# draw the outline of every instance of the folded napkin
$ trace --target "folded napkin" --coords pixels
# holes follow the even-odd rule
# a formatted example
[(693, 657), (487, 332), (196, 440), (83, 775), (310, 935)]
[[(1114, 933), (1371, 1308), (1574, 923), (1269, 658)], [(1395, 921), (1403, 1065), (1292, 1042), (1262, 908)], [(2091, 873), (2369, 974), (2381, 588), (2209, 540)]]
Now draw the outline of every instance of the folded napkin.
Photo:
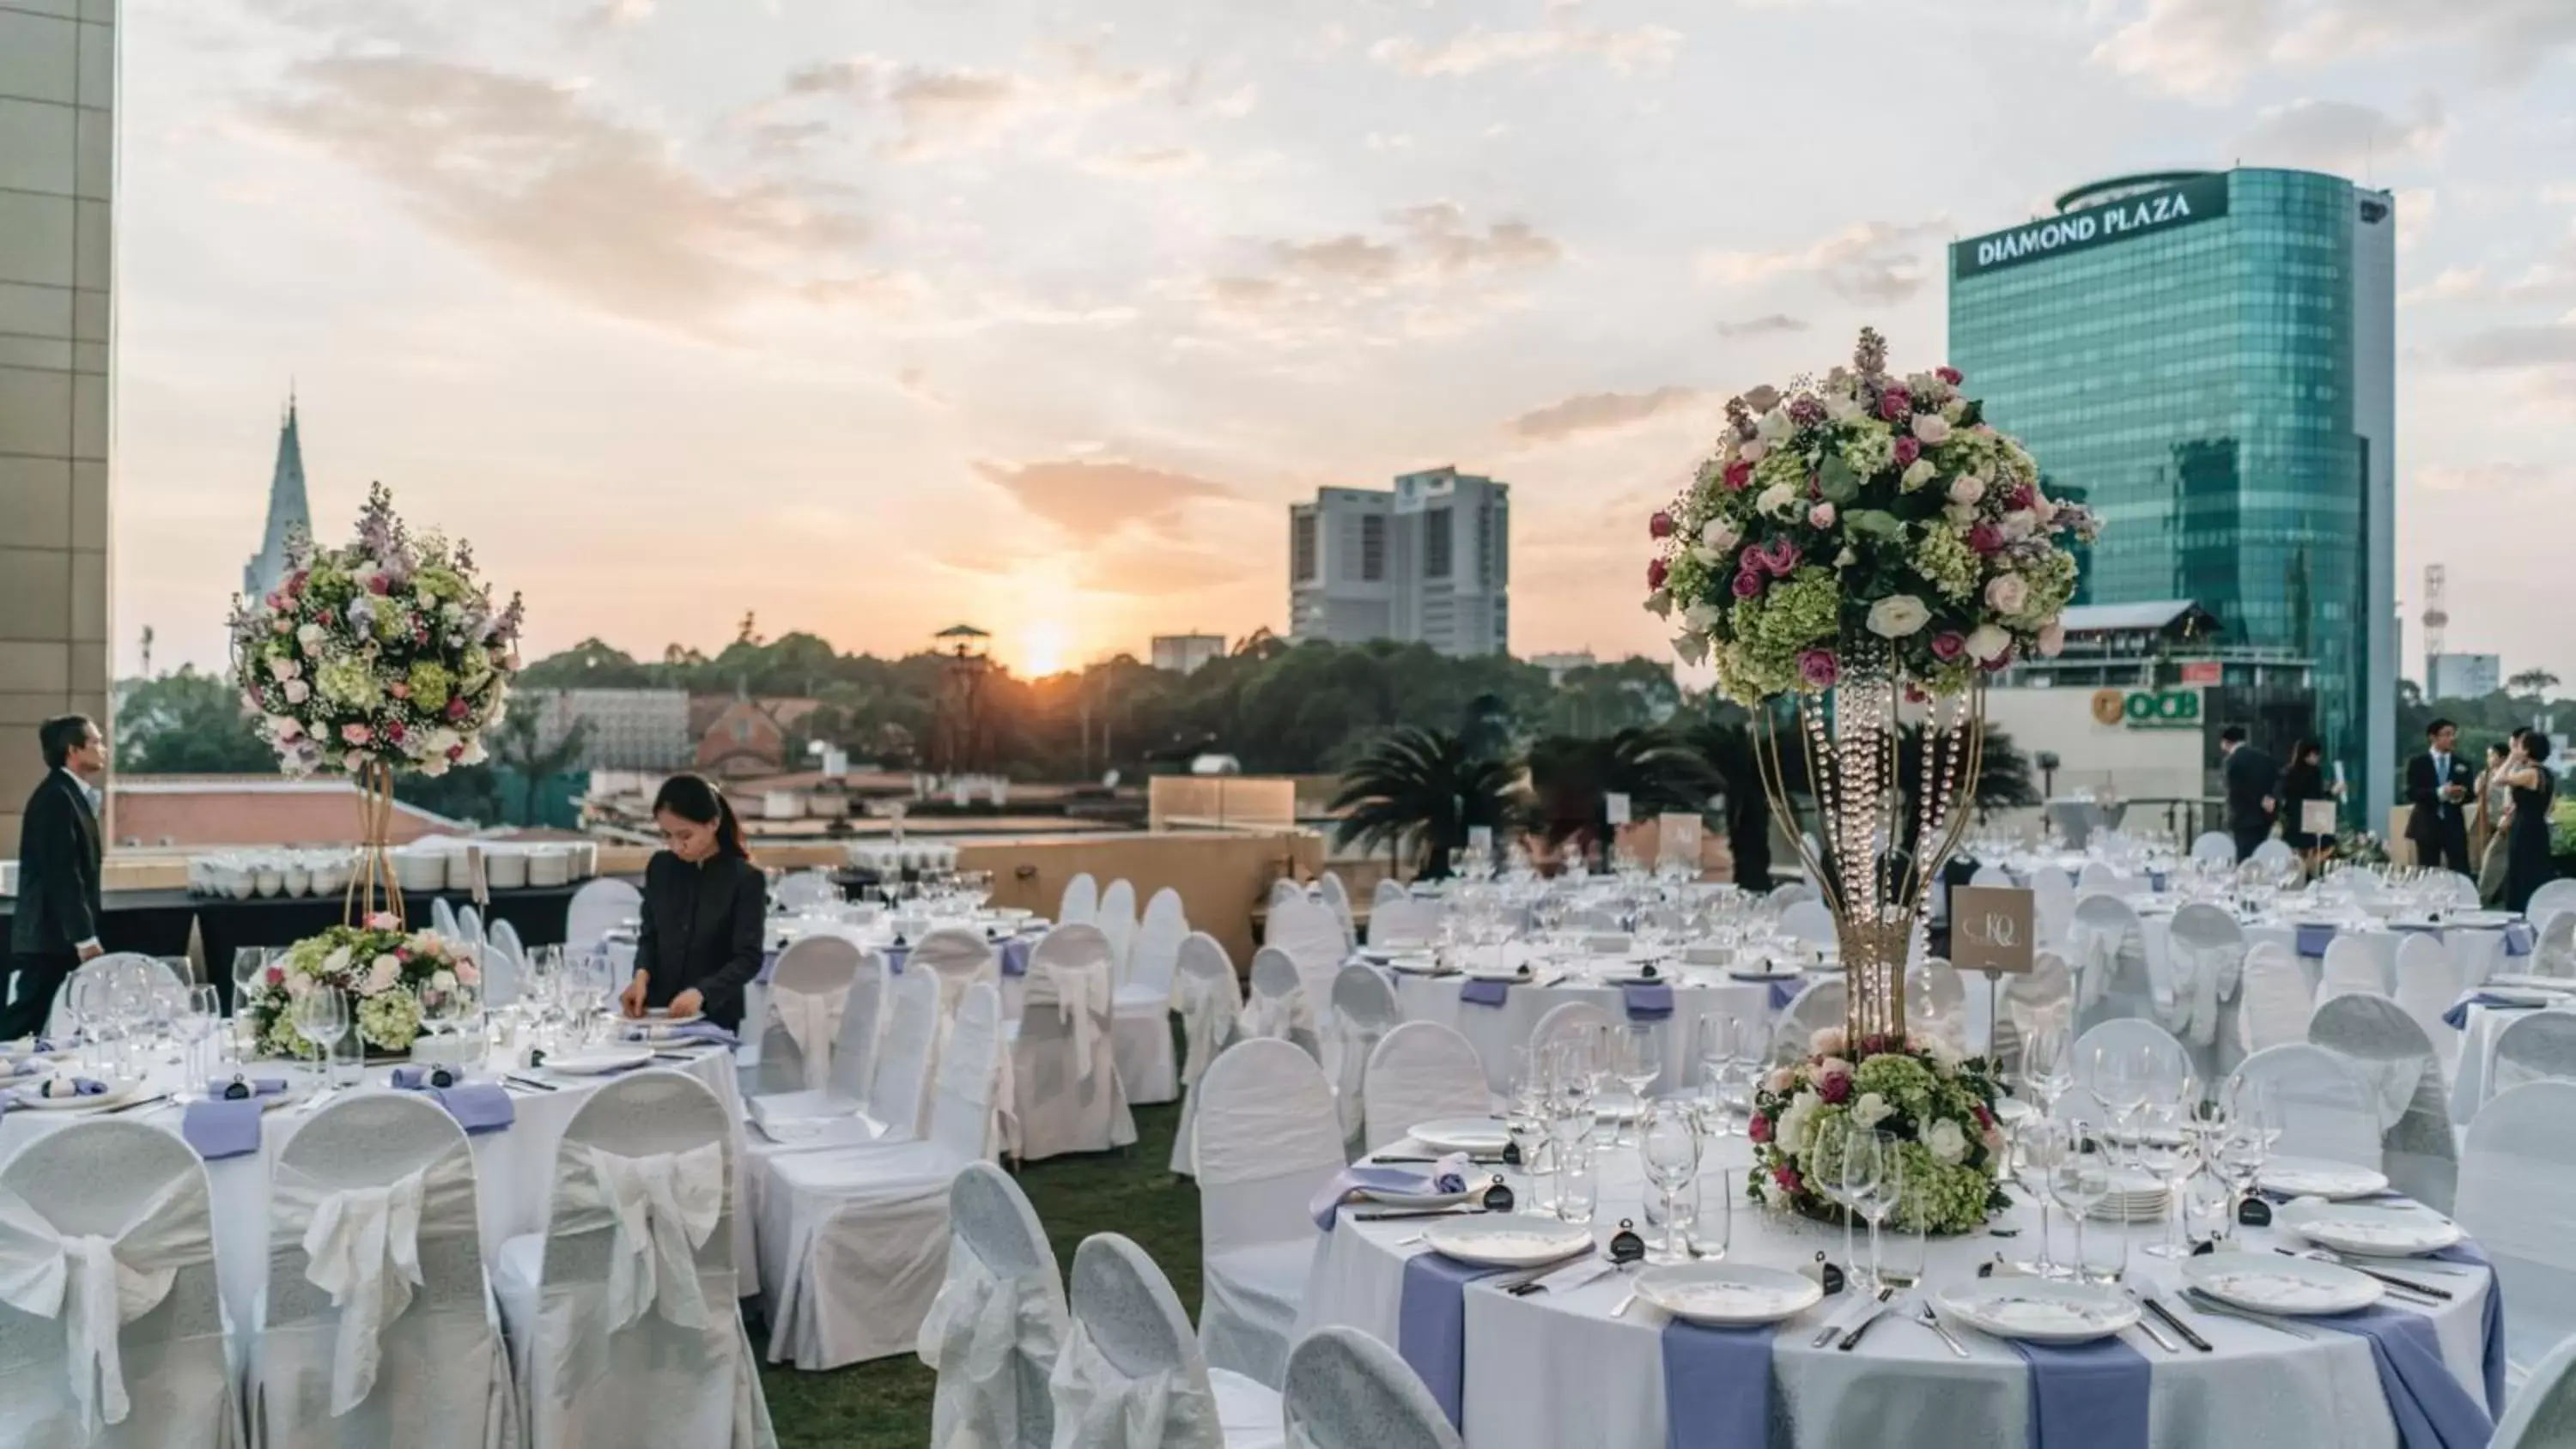
[(2296, 952), (2303, 957), (2323, 957), (2339, 928), (2331, 923), (2301, 923), (2296, 928)]
[(2464, 1241), (2428, 1255), (2433, 1260), (2483, 1268), (2488, 1271), (2489, 1279), (2483, 1305), (2483, 1378), (2490, 1415), (2499, 1414), (2507, 1399), (2507, 1360), (2501, 1282), (2486, 1254), (2475, 1243)]
[[(288, 1081), (284, 1078), (242, 1078), (240, 1083), (250, 1089), (251, 1099), (282, 1094), (288, 1089)], [(222, 1100), (235, 1079), (208, 1080), (204, 1090), (209, 1097)]]
[(737, 1034), (712, 1021), (701, 1020), (677, 1026), (659, 1025), (647, 1022), (628, 1026), (623, 1035), (625, 1040), (638, 1043), (678, 1042), (733, 1047), (739, 1044)]
[(1769, 986), (1769, 1005), (1774, 1013), (1786, 1011), (1794, 1001), (1802, 988), (1803, 982), (1796, 980), (1772, 981)]
[(2383, 1393), (2397, 1428), (2400, 1449), (2483, 1449), (2492, 1440), (2493, 1422), (2476, 1398), (2450, 1371), (2444, 1361), (2432, 1320), (2401, 1309), (2377, 1305), (2348, 1314), (2310, 1318), (2316, 1325), (2368, 1337)]
[(2147, 1449), (2152, 1368), (2144, 1355), (2116, 1336), (2082, 1344), (2048, 1345), (2019, 1340), (2006, 1340), (2025, 1360), (2030, 1368), (2031, 1428), (2028, 1440), (2031, 1449)]
[(1028, 971), (1031, 953), (1034, 941), (1024, 937), (1006, 942), (1000, 949), (1000, 970), (1002, 975), (1010, 977), (1025, 977)]
[(1310, 1212), (1319, 1230), (1330, 1232), (1337, 1221), (1340, 1207), (1369, 1191), (1407, 1194), (1454, 1193), (1466, 1191), (1466, 1155), (1452, 1154), (1439, 1159), (1428, 1176), (1403, 1169), (1360, 1164), (1343, 1169), (1310, 1199)]
[(424, 1092), (448, 1112), (468, 1134), (508, 1129), (515, 1121), (515, 1107), (507, 1091), (499, 1085), (488, 1083), (464, 1083), (444, 1088), (429, 1086), (431, 1068), (409, 1066), (396, 1068), (391, 1083), (398, 1089)]
[(232, 1084), (228, 1081), (207, 1083), (208, 1099), (188, 1104), (183, 1111), (181, 1135), (204, 1161), (256, 1154), (262, 1146), (262, 1124), (267, 1105), (260, 1098), (281, 1094), (288, 1088), (284, 1078), (247, 1079), (246, 1083), (254, 1094), (248, 1098), (227, 1100), (220, 1095)]
[(1483, 978), (1471, 978), (1461, 983), (1460, 996), (1461, 1002), (1498, 1007), (1507, 1003), (1511, 982), (1503, 979)]
[(2442, 1019), (2455, 1030), (2465, 1030), (2469, 1007), (2476, 1006), (2499, 1008), (2522, 1009), (2527, 1003), (2509, 1000), (2486, 992), (2477, 992), (2464, 997), (2445, 1012)]
[(2151, 870), (2147, 873), (2151, 892), (2158, 894), (2164, 893), (2168, 887), (2168, 878), (2165, 872), (2158, 870)]
[(2532, 954), (2536, 943), (2536, 931), (2529, 922), (2511, 922), (2504, 929), (2504, 953), (2510, 957), (2526, 957)]
[(1734, 1329), (1700, 1326), (1673, 1319), (1660, 1334), (1667, 1422), (1666, 1449), (1734, 1449), (1768, 1443), (1772, 1393), (1772, 1355), (1776, 1324)]
[(1463, 1428), (1465, 1289), (1469, 1283), (1507, 1270), (1461, 1262), (1427, 1251), (1406, 1261), (1400, 1292), (1397, 1352), (1422, 1380), (1453, 1427)]
[(75, 1095), (83, 1097), (105, 1095), (109, 1089), (103, 1081), (82, 1077), (68, 1078), (73, 1088), (71, 1093), (49, 1093), (45, 1089), (58, 1079), (49, 1076), (45, 1080), (18, 1087), (13, 1094), (16, 1098), (32, 1101), (52, 1096)]
[(1625, 983), (1621, 987), (1627, 1016), (1633, 1022), (1663, 1020), (1672, 1017), (1674, 1007), (1672, 987), (1661, 983)]

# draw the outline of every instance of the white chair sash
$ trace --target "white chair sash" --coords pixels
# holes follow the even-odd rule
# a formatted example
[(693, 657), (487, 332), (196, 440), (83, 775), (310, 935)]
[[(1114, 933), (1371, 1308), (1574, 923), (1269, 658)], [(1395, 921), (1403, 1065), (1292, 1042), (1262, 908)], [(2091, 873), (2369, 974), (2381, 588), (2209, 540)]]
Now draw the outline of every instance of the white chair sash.
[(1224, 1449), (1218, 1405), (1205, 1379), (1177, 1368), (1145, 1378), (1131, 1378), (1105, 1357), (1078, 1318), (1071, 1327), (1050, 1379), (1056, 1407), (1055, 1449)]
[(1183, 1086), (1195, 1086), (1214, 1059), (1237, 1021), (1238, 1009), (1234, 995), (1218, 983), (1199, 976), (1183, 974), (1178, 981), (1185, 1040), (1185, 1054), (1181, 1076)]
[(773, 984), (768, 989), (771, 1014), (799, 1050), (806, 1090), (821, 1091), (829, 1087), (830, 1046), (836, 1041), (849, 998), (849, 987), (812, 994)]
[(1247, 1036), (1287, 1039), (1300, 1030), (1312, 1034), (1315, 1026), (1315, 1015), (1307, 991), (1302, 988), (1277, 995), (1266, 995), (1256, 992), (1248, 999), (1240, 1019)]
[(574, 1220), (549, 1230), (554, 1235), (583, 1231), (607, 1223), (615, 1228), (605, 1295), (610, 1333), (622, 1330), (652, 1309), (672, 1325), (710, 1330), (726, 1325), (707, 1309), (694, 1254), (707, 1240), (725, 1209), (723, 1143), (713, 1142), (680, 1153), (627, 1157), (590, 1146), (580, 1153), (591, 1171), (566, 1178), (558, 1204), (574, 1210)]
[[(1027, 1275), (1006, 1280), (994, 1274), (971, 1249), (952, 1247), (947, 1277), (922, 1324), (917, 1347), (921, 1360), (939, 1374), (931, 1442), (939, 1445), (976, 1444), (1005, 1449), (1014, 1443), (1018, 1422), (1018, 1376), (1009, 1371), (1012, 1351), (1025, 1350), (1040, 1367), (1052, 1372), (1059, 1314), (1045, 1278)], [(972, 1416), (980, 1433), (968, 1434), (956, 1419)]]
[(62, 1234), (17, 1193), (0, 1188), (0, 1299), (23, 1313), (64, 1322), (72, 1392), (93, 1439), (104, 1425), (123, 1424), (131, 1407), (121, 1361), (121, 1328), (158, 1306), (171, 1290), (179, 1267), (212, 1258), (205, 1179), (194, 1172), (173, 1180), (122, 1235)]
[(342, 1416), (370, 1396), (380, 1368), (380, 1333), (409, 1307), (424, 1280), (418, 1241), (425, 1218), (433, 1222), (471, 1202), (475, 1184), (470, 1153), (461, 1141), (453, 1151), (386, 1185), (333, 1189), (281, 1164), (273, 1180), (274, 1234), (281, 1241), (298, 1241), (307, 1257), (306, 1280), (327, 1293), (340, 1313), (334, 1348), (330, 1413)]
[(2222, 997), (2231, 994), (2232, 982), (2222, 981), (2227, 962), (2243, 953), (2226, 947), (2200, 947), (2175, 939), (2168, 942), (2168, 958), (2171, 968), (2172, 1000), (2165, 1013), (2167, 1027), (2188, 1043), (2207, 1047), (2215, 1041)]
[(1099, 1019), (1110, 1013), (1113, 989), (1109, 964), (1081, 965), (1042, 963), (1037, 968), (1052, 982), (1059, 1021), (1069, 1026), (1079, 1081), (1088, 1083), (1095, 1069), (1094, 1057), (1099, 1033)]

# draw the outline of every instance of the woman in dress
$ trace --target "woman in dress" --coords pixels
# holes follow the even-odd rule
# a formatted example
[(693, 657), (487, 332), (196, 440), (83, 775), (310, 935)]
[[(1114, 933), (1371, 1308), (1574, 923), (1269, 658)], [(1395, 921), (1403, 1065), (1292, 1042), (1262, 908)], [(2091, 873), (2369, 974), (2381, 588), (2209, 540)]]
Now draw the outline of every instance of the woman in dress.
[(2333, 834), (2305, 831), (2305, 806), (2309, 801), (2337, 799), (2341, 787), (2328, 783), (2322, 766), (2323, 744), (2314, 738), (2299, 740), (2282, 775), (2276, 792), (2286, 841), (2313, 868), (2333, 842)]
[(761, 969), (766, 909), (766, 878), (750, 861), (738, 823), (722, 793), (700, 776), (685, 773), (667, 779), (654, 799), (654, 816), (666, 846), (647, 863), (634, 975), (619, 999), (627, 1017), (640, 1017), (651, 1009), (666, 1008), (675, 1019), (700, 1015), (728, 1029), (738, 1029), (743, 1010), (743, 991)]
[(2554, 798), (2555, 779), (2543, 766), (2551, 751), (2548, 737), (2533, 730), (2518, 737), (2500, 779), (2510, 789), (2512, 816), (2507, 832), (2505, 908), (2518, 913), (2525, 910), (2533, 893), (2554, 874), (2550, 853), (2550, 808)]
[(2481, 905), (2493, 907), (2503, 899), (2511, 807), (2510, 789), (2499, 779), (2511, 756), (2511, 743), (2500, 741), (2489, 744), (2487, 762), (2476, 783), (2476, 805), (2471, 824), (2472, 858), (2479, 863), (2477, 886)]

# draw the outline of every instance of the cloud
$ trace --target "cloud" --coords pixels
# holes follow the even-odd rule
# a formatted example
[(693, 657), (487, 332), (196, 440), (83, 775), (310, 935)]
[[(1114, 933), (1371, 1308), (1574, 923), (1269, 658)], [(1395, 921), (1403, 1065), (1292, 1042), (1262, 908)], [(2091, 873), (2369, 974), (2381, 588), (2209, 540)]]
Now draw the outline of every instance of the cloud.
[(2416, 487), (2439, 493), (2475, 494), (2482, 498), (2555, 492), (2556, 479), (2550, 471), (2524, 460), (2493, 460), (2480, 462), (2427, 464), (2414, 470), (2410, 480)]
[(2143, 15), (2102, 40), (2091, 53), (2091, 61), (2134, 79), (2153, 91), (2195, 100), (2220, 101), (2235, 94), (2270, 38), (2274, 0), (2149, 0)]
[(1197, 298), (1216, 316), (1280, 343), (1347, 338), (1354, 324), (1374, 336), (1391, 329), (1406, 337), (1449, 335), (1465, 330), (1491, 310), (1515, 303), (1509, 284), (1552, 267), (1566, 256), (1562, 244), (1522, 220), (1504, 220), (1477, 225), (1459, 205), (1444, 200), (1390, 212), (1379, 231), (1306, 239), (1255, 241), (1250, 265), (1217, 274), (1196, 285)]
[(933, 407), (944, 408), (951, 406), (951, 398), (930, 382), (924, 370), (918, 367), (906, 367), (895, 373), (896, 386), (908, 396)]
[(2483, 267), (2446, 267), (2427, 284), (2402, 291), (2397, 298), (2400, 304), (2460, 300), (2483, 296), (2488, 289)]
[(1099, 175), (1130, 179), (1143, 179), (1187, 174), (1201, 169), (1205, 162), (1205, 155), (1192, 147), (1147, 147), (1086, 157), (1080, 164), (1084, 170)]
[(1022, 464), (978, 463), (975, 471), (1010, 494), (1024, 508), (1082, 543), (1098, 543), (1134, 525), (1158, 533), (1171, 531), (1188, 505), (1199, 501), (1237, 498), (1234, 490), (1211, 480), (1123, 462), (1055, 460)]
[(1496, 31), (1477, 25), (1444, 42), (1428, 43), (1409, 35), (1388, 36), (1369, 47), (1372, 61), (1411, 76), (1426, 77), (1467, 75), (1498, 67), (1532, 67), (1567, 58), (1597, 58), (1619, 74), (1667, 65), (1685, 40), (1680, 32), (1654, 25), (1627, 30), (1603, 30), (1564, 23), (1544, 30)]
[(1738, 320), (1723, 320), (1717, 323), (1715, 330), (1722, 337), (1743, 337), (1808, 331), (1809, 324), (1802, 319), (1782, 313), (1775, 312)]
[(2563, 0), (2208, 0), (2146, 0), (2143, 11), (2093, 48), (2091, 62), (2133, 79), (2148, 90), (2210, 104), (2234, 98), (2254, 72), (2268, 65), (2311, 68), (2390, 51), (2403, 51), (2418, 59), (2427, 47), (2465, 45), (2489, 77), (2510, 82), (2529, 78), (2554, 51), (2576, 44), (2576, 7)]
[(339, 54), (297, 63), (288, 72), (296, 94), (261, 111), (265, 123), (370, 175), (430, 229), (509, 272), (605, 313), (705, 332), (719, 332), (724, 314), (751, 302), (792, 296), (840, 277), (869, 230), (858, 218), (817, 205), (810, 193), (772, 181), (728, 185), (683, 163), (664, 138), (585, 103), (579, 92), (545, 80), (411, 55)]
[(2265, 109), (2251, 127), (2237, 139), (2231, 152), (2250, 163), (2284, 165), (2337, 172), (2358, 172), (2378, 163), (2439, 151), (2449, 127), (2438, 97), (2425, 92), (2415, 100), (2413, 118), (2401, 121), (2375, 108), (2350, 102), (2304, 99)]
[[(780, 112), (801, 102), (840, 101), (891, 120), (895, 134), (883, 146), (884, 154), (896, 160), (920, 160), (989, 146), (1036, 119), (1127, 105), (1158, 97), (1185, 106), (1190, 83), (1162, 69), (1126, 69), (1105, 62), (1096, 43), (1076, 42), (1041, 46), (1044, 64), (1027, 70), (946, 69), (899, 63), (867, 54), (800, 67), (787, 73), (777, 94), (743, 109), (737, 120), (746, 124), (775, 122)], [(1255, 94), (1247, 87), (1215, 103), (1219, 115), (1248, 113)]]
[(903, 73), (887, 90), (887, 97), (903, 130), (891, 153), (906, 160), (983, 146), (1001, 137), (1029, 97), (1028, 87), (1018, 77), (999, 72), (910, 70)]
[(1661, 415), (1688, 408), (1703, 396), (1697, 389), (1669, 386), (1642, 393), (1598, 392), (1578, 395), (1519, 416), (1506, 423), (1506, 430), (1524, 439), (1556, 442), (1583, 433), (1626, 427)]
[(652, 17), (656, 9), (656, 0), (602, 0), (583, 15), (581, 25), (590, 28), (619, 28), (641, 24)]
[(1733, 285), (1767, 280), (1786, 275), (1811, 274), (1820, 277), (1831, 291), (1848, 301), (1887, 304), (1909, 299), (1929, 282), (1920, 254), (1920, 243), (1948, 231), (1947, 220), (1936, 219), (1910, 223), (1867, 222), (1855, 224), (1805, 247), (1769, 252), (1723, 251), (1704, 253), (1698, 261), (1702, 277)]
[(2456, 343), (2450, 356), (2459, 366), (2475, 369), (2508, 369), (2576, 365), (2576, 319), (2564, 319), (2551, 323), (2502, 326), (2470, 334)]
[(824, 95), (865, 96), (872, 94), (881, 68), (872, 58), (860, 57), (805, 66), (789, 73), (783, 84), (783, 94), (790, 96)]

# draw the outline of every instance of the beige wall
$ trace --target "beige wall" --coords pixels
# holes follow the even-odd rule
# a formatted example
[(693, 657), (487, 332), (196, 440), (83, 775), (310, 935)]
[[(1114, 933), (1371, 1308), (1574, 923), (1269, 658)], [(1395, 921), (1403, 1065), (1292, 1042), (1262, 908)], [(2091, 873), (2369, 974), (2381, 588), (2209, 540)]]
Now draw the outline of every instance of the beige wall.
[(108, 574), (109, 324), (115, 0), (0, 0), (0, 843), (14, 853), (21, 806), (43, 771), (32, 727), (46, 717), (75, 709), (107, 721), (110, 624)]
[(1191, 929), (1207, 932), (1224, 946), (1239, 971), (1247, 968), (1255, 945), (1251, 926), (1253, 907), (1265, 901), (1271, 882), (1284, 873), (1312, 874), (1321, 861), (1321, 841), (1310, 833), (1170, 832), (1063, 839), (984, 842), (960, 841), (960, 869), (993, 871), (995, 903), (1053, 914), (1072, 875), (1086, 870), (1103, 886), (1120, 877), (1133, 882), (1140, 910), (1155, 891), (1168, 887), (1179, 891)]

